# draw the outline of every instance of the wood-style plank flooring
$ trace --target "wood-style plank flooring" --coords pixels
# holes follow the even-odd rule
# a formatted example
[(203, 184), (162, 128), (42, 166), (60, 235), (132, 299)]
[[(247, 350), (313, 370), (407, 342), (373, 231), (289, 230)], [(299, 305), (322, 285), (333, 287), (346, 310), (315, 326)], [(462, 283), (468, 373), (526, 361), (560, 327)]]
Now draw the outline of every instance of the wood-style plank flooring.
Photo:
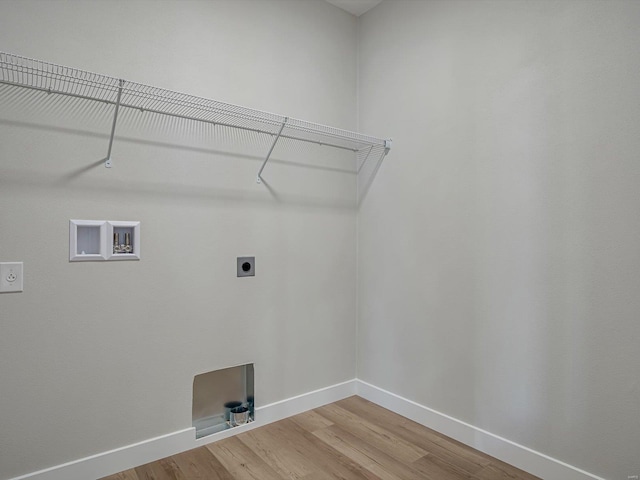
[(104, 478), (103, 480), (295, 480), (354, 480), (358, 479), (377, 480), (536, 480), (533, 476), (356, 396), (347, 399), (198, 448)]

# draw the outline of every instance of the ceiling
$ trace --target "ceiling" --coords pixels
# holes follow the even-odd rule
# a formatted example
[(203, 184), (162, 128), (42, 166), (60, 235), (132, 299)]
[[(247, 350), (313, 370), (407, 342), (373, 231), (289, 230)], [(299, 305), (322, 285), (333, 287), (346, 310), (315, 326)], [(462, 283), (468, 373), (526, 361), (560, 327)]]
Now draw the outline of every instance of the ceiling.
[(325, 0), (328, 2), (356, 16), (360, 16), (380, 3), (383, 0)]

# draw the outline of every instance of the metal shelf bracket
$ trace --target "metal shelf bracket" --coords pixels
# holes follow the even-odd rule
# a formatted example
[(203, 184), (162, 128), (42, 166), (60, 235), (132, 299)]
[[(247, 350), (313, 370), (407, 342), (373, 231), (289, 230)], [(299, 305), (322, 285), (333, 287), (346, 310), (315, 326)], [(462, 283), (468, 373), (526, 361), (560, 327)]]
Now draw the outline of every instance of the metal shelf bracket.
[(289, 117), (285, 117), (285, 118), (266, 156), (257, 174), (256, 182), (259, 184), (261, 183), (262, 179), (261, 175), (273, 151), (273, 150), (281, 135), (283, 130), (285, 127)]
[(111, 154), (114, 137), (117, 121), (118, 112), (120, 104), (123, 89), (125, 81), (120, 78), (119, 83), (117, 98), (115, 106), (114, 114), (111, 131), (109, 143), (107, 156), (105, 160), (105, 168), (111, 168), (112, 164)]
[[(384, 158), (389, 152), (391, 148), (392, 144), (392, 139), (383, 140), (383, 150), (380, 159)], [(367, 162), (374, 147), (372, 144), (368, 150), (364, 159), (359, 165), (356, 172), (358, 175), (362, 169)]]

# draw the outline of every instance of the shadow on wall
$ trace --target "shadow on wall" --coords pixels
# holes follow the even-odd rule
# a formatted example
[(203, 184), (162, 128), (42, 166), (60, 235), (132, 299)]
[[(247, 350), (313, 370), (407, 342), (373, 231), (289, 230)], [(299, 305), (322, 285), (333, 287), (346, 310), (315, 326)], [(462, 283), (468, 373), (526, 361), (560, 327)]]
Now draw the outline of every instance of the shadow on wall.
[(45, 173), (19, 171), (0, 168), (0, 185), (11, 186), (27, 185), (33, 188), (49, 189), (52, 187), (62, 189), (69, 192), (90, 192), (94, 195), (100, 195), (106, 198), (125, 192), (129, 192), (145, 196), (158, 202), (165, 201), (169, 202), (207, 199), (212, 202), (227, 203), (231, 201), (248, 204), (252, 203), (257, 206), (278, 203), (283, 207), (294, 208), (302, 207), (311, 208), (350, 210), (356, 210), (355, 202), (338, 198), (280, 194), (263, 179), (262, 183), (268, 193), (262, 192), (248, 192), (231, 189), (200, 187), (178, 184), (150, 184), (132, 180), (107, 182), (98, 179), (79, 182), (74, 181), (88, 172), (97, 168), (104, 168), (104, 158), (75, 171), (68, 173), (56, 179)]
[(375, 179), (384, 159), (388, 152), (383, 148), (372, 149), (373, 149), (359, 153), (358, 152), (357, 159), (358, 169), (356, 174), (357, 178), (356, 177), (358, 191), (357, 195), (358, 201), (358, 207), (364, 201), (374, 180)]

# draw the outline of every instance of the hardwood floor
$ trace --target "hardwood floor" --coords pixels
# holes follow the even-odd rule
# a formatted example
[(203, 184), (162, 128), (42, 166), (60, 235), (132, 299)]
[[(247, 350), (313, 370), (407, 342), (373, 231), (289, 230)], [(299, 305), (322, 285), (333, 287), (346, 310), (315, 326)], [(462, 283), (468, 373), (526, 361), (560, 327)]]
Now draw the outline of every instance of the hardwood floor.
[(533, 476), (356, 396), (195, 449), (104, 478), (108, 480), (272, 480), (292, 479), (309, 480), (357, 479), (380, 480), (536, 480)]

